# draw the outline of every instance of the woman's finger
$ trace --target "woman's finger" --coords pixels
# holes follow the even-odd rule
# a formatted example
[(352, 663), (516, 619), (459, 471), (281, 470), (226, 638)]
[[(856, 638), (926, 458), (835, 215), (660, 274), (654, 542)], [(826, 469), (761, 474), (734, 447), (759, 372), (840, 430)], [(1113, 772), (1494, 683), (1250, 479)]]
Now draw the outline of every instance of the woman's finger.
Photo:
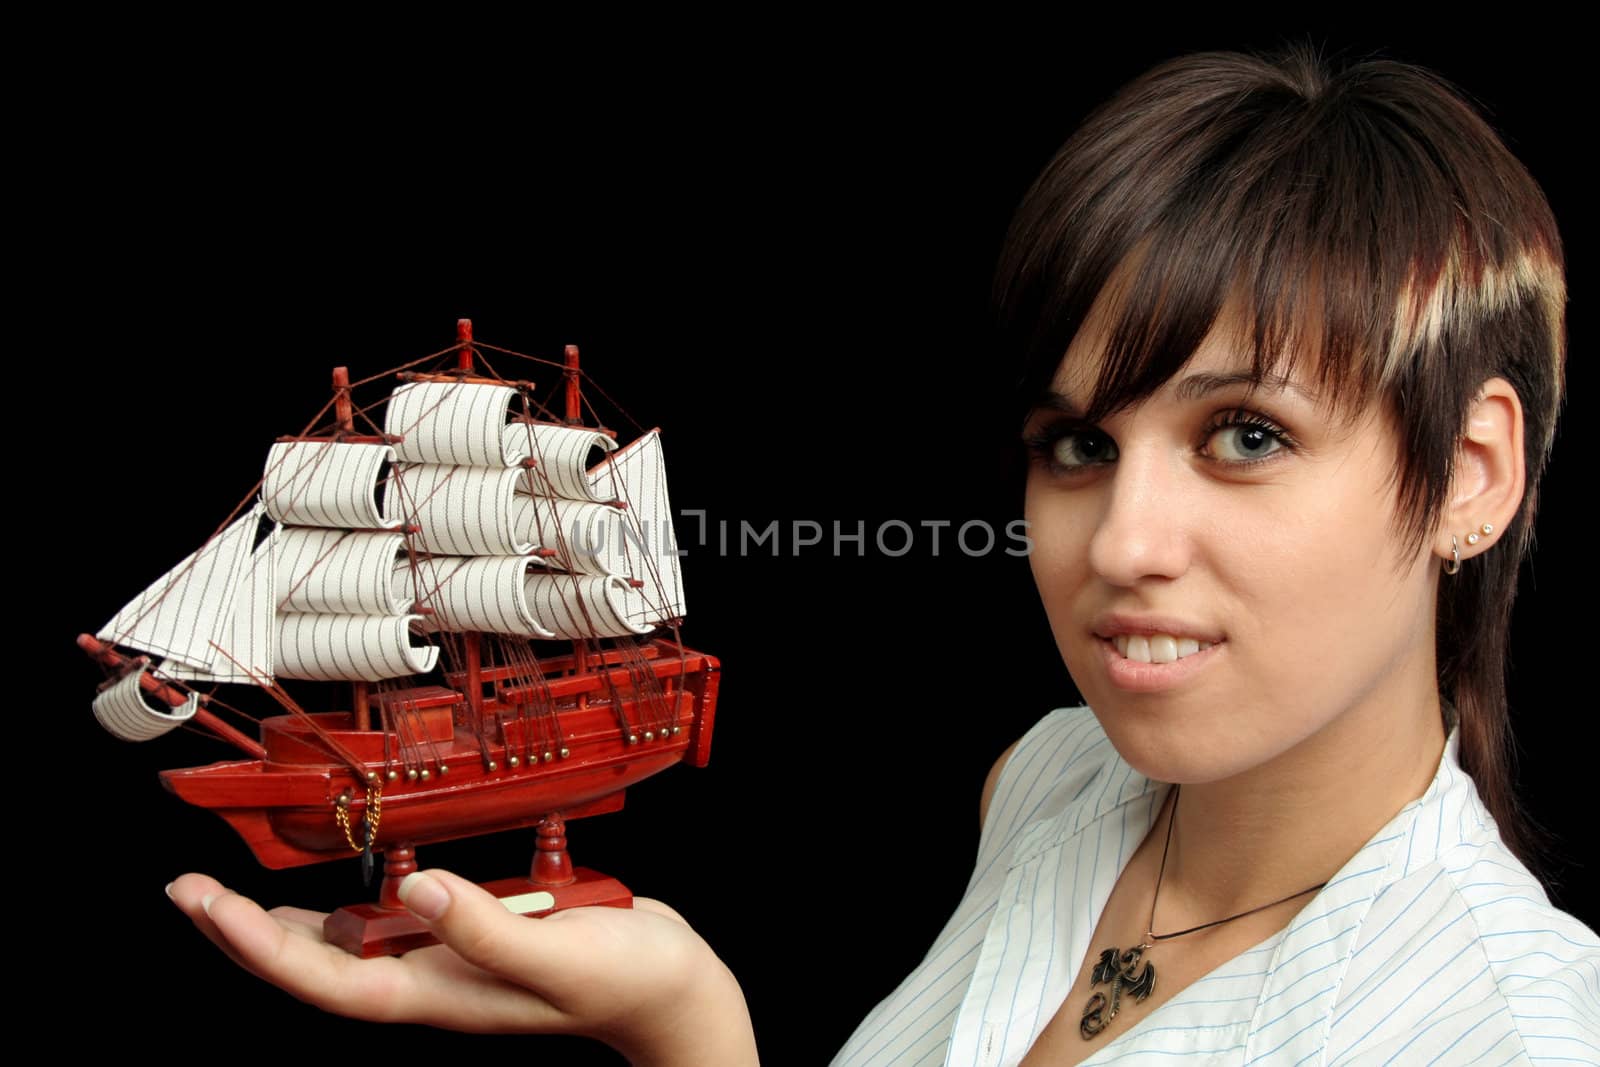
[(321, 940), (319, 928), (312, 936), (275, 919), (251, 900), (236, 893), (226, 892), (206, 899), (204, 908), (215, 928), (248, 970), (302, 1000), (328, 1012), (366, 1019), (400, 1019), (413, 1017), (416, 1005), (408, 995), (415, 987), (404, 976), (402, 963), (389, 957), (363, 960)]
[(362, 960), (326, 944), (322, 935), (323, 913), (284, 905), (267, 912), (205, 875), (186, 874), (169, 886), (169, 895), (201, 932), (243, 969), (305, 1001), (330, 1012), (374, 1021), (419, 1022), (463, 1030), (495, 1032), (535, 1028), (528, 1009), (538, 1004), (533, 995), (473, 966), (442, 945), (414, 951), (399, 959)]
[(231, 891), (206, 875), (190, 873), (181, 876), (167, 886), (167, 894), (207, 939), (211, 941), (237, 965), (253, 974), (257, 973), (233, 947), (217, 928), (205, 911), (204, 904), (209, 899)]

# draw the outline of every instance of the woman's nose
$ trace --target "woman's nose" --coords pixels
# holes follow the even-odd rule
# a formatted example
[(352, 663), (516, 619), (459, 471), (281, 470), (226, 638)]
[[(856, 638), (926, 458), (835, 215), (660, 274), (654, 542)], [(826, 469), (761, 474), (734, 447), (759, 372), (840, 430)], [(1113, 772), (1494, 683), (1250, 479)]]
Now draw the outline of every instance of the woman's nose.
[(1090, 543), (1089, 556), (1090, 567), (1109, 584), (1129, 587), (1151, 578), (1177, 578), (1187, 570), (1190, 557), (1189, 523), (1193, 520), (1192, 503), (1183, 498), (1179, 458), (1160, 448), (1148, 448), (1122, 452), (1100, 501), (1102, 510)]

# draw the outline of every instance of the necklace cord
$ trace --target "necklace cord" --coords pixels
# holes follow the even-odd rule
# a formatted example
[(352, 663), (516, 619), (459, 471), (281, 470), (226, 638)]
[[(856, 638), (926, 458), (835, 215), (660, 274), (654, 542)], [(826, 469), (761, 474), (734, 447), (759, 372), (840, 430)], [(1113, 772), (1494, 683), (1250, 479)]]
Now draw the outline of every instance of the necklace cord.
[(1198, 925), (1181, 931), (1160, 935), (1153, 932), (1154, 918), (1176, 818), (1176, 810), (1180, 785), (1174, 785), (1172, 809), (1156, 886), (1146, 938), (1150, 942), (1158, 942), (1179, 937), (1251, 915), (1323, 888), (1327, 885), (1326, 881), (1277, 900), (1229, 917)]

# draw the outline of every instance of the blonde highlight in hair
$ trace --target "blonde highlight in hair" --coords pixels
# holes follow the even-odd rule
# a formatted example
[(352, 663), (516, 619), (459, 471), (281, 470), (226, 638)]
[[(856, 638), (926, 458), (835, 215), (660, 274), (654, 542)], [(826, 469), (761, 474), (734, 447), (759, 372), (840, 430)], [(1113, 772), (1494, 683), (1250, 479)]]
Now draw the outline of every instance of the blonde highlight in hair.
[(1150, 396), (1181, 369), (1231, 304), (1243, 313), (1242, 349), (1257, 380), (1302, 368), (1330, 407), (1352, 418), (1378, 403), (1393, 422), (1400, 442), (1394, 471), (1401, 539), (1412, 556), (1428, 543), (1443, 514), (1470, 406), (1485, 381), (1502, 376), (1516, 389), (1524, 410), (1526, 497), (1495, 548), (1440, 584), (1437, 646), (1441, 698), (1459, 715), (1461, 759), (1512, 850), (1536, 869), (1532, 833), (1513, 796), (1504, 676), (1511, 607), (1563, 395), (1566, 291), (1562, 245), (1553, 215), (1539, 186), (1457, 88), (1430, 70), (1392, 60), (1369, 59), (1338, 68), (1303, 45), (1266, 55), (1210, 51), (1167, 61), (1133, 81), (1091, 114), (1044, 168), (1013, 217), (996, 272), (994, 294), (999, 345), (1022, 365), (1019, 401), (1024, 413), (1048, 390), (1069, 347), (1102, 294), (1108, 300), (1106, 341), (1084, 417), (1093, 422)]
[[(1459, 243), (1451, 244), (1447, 265), (1430, 283), (1413, 276), (1400, 287), (1389, 344), (1381, 364), (1380, 388), (1391, 388), (1411, 354), (1437, 349), (1453, 324), (1469, 330), (1481, 329), (1493, 316), (1511, 313), (1525, 302), (1543, 306), (1534, 314), (1547, 324), (1548, 350), (1545, 354), (1559, 389), (1561, 383), (1566, 345), (1564, 323), (1566, 288), (1560, 250), (1536, 245), (1516, 248), (1503, 264), (1468, 256)], [(1549, 419), (1547, 429), (1553, 437), (1555, 419)], [(1550, 440), (1540, 442), (1541, 448), (1549, 448)]]

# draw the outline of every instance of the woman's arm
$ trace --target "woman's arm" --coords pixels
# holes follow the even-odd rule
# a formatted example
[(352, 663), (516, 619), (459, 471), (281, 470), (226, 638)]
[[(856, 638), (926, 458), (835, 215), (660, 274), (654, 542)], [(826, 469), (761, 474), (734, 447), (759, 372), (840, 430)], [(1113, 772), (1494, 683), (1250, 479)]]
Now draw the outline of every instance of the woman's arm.
[(167, 889), (170, 896), (202, 932), (245, 969), (324, 1011), (372, 1021), (421, 1023), (462, 1031), (582, 1034), (606, 1042), (636, 1065), (738, 1067), (758, 1063), (752, 1027), (739, 982), (710, 948), (672, 908), (648, 898), (635, 898), (634, 908), (581, 907), (534, 920), (512, 914), (480, 887), (443, 870), (408, 875), (400, 890), (405, 903), (443, 942), (399, 957), (360, 959), (322, 940), (322, 914), (283, 906), (269, 912), (204, 875), (186, 873)]

